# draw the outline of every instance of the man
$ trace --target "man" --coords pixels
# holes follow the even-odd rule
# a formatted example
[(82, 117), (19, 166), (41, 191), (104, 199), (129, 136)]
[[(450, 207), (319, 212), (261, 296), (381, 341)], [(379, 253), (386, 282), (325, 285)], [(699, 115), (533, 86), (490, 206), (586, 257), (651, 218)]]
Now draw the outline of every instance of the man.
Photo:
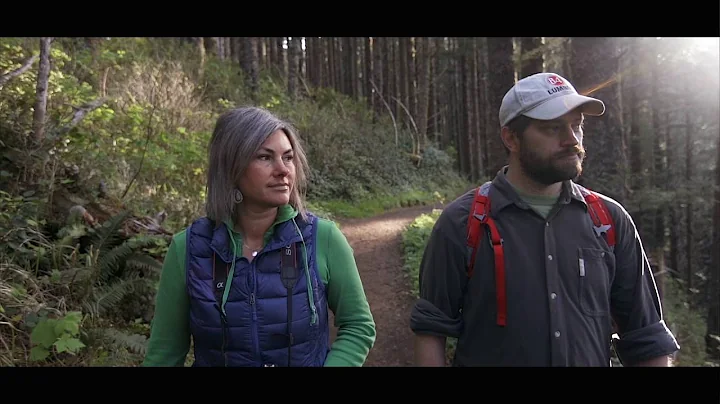
[[(509, 164), (498, 172), (493, 181), (460, 197), (445, 208), (433, 229), (421, 263), (419, 279), (420, 297), (412, 311), (411, 326), (415, 334), (416, 363), (420, 366), (445, 366), (446, 337), (458, 337), (454, 366), (609, 366), (613, 321), (619, 338), (614, 347), (624, 366), (670, 366), (670, 356), (680, 348), (663, 320), (658, 296), (650, 267), (632, 219), (620, 204), (607, 196), (595, 193), (609, 215), (605, 226), (596, 226), (591, 216), (592, 194), (573, 181), (581, 174), (584, 155), (582, 127), (585, 116), (601, 116), (606, 108), (602, 101), (578, 94), (570, 82), (557, 74), (539, 73), (520, 80), (505, 94), (499, 113), (502, 140), (509, 153)], [(474, 218), (470, 226), (481, 226), (475, 261), (469, 266), (473, 250), (467, 244), (468, 217)], [(475, 210), (474, 197), (486, 195), (489, 207), (486, 215)]]

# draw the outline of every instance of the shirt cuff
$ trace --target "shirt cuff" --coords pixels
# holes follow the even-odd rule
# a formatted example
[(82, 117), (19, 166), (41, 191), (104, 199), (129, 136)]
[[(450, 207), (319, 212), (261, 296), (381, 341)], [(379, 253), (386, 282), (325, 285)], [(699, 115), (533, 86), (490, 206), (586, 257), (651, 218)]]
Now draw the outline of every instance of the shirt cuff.
[(622, 362), (630, 365), (663, 356), (667, 356), (677, 352), (680, 348), (675, 338), (662, 319), (658, 322), (653, 324), (624, 334), (616, 342), (615, 347), (618, 355)]
[(451, 318), (427, 300), (421, 298), (417, 301), (412, 310), (410, 318), (410, 325), (412, 330), (418, 334), (428, 334), (440, 336), (459, 337), (462, 326), (462, 317)]

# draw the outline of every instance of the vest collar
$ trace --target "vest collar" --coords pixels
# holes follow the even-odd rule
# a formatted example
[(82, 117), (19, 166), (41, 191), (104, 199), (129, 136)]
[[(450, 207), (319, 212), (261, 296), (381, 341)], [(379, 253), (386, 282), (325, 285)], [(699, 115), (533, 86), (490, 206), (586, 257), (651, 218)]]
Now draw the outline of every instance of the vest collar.
[[(274, 250), (295, 242), (308, 239), (311, 235), (310, 227), (303, 223), (299, 216), (298, 211), (288, 204), (279, 207), (277, 217), (265, 234), (265, 245), (261, 251)], [(228, 220), (221, 225), (214, 229), (211, 243), (211, 247), (220, 257), (225, 263), (231, 263), (234, 257), (233, 244), (231, 238), (234, 232), (232, 222)], [(296, 228), (296, 222), (302, 233), (302, 239), (301, 238)]]

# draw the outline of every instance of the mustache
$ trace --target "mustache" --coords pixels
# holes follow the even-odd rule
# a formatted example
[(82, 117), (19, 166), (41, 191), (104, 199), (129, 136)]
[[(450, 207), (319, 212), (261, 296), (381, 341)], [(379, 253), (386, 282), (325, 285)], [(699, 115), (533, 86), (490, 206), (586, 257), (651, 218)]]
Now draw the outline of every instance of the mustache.
[(579, 146), (575, 146), (558, 154), (559, 158), (577, 155), (585, 156), (585, 150), (583, 147)]

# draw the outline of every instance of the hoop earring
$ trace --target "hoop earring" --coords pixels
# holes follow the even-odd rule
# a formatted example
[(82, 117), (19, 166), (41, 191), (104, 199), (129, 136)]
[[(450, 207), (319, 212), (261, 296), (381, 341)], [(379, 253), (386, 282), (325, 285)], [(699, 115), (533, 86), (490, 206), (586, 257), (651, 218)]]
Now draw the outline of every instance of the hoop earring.
[(241, 203), (243, 200), (243, 195), (239, 189), (235, 189), (234, 194), (234, 202), (237, 204)]

